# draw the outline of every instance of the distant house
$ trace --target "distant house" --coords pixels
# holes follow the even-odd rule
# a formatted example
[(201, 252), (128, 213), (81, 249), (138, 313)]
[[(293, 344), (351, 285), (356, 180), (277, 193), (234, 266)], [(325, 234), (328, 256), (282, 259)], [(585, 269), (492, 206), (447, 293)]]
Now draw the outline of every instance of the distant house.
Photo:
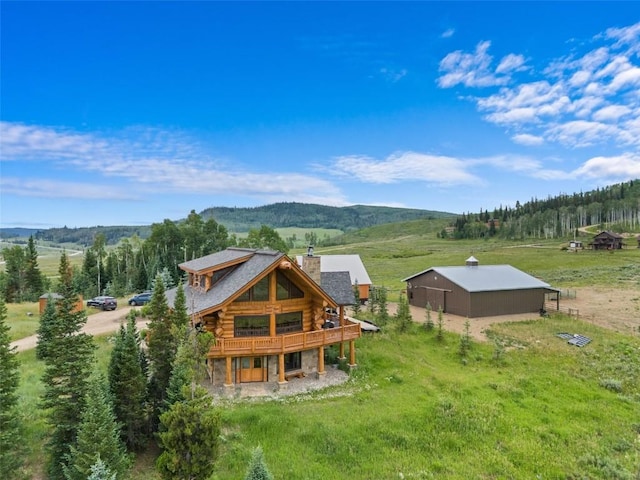
[(572, 251), (582, 250), (584, 249), (583, 242), (578, 240), (571, 240), (569, 243), (569, 250)]
[[(347, 271), (328, 274), (308, 274), (284, 253), (274, 251), (238, 248), (229, 249), (183, 263), (178, 266), (188, 275), (188, 282), (184, 288), (188, 313), (196, 326), (214, 334), (215, 342), (207, 356), (208, 371), (213, 384), (229, 387), (250, 382), (274, 382), (285, 384), (293, 376), (312, 374), (324, 375), (324, 349), (331, 345), (339, 345), (340, 356), (344, 358), (345, 344), (349, 344), (349, 365), (355, 365), (355, 340), (361, 336), (360, 325), (345, 319), (344, 306), (355, 302)], [(167, 290), (168, 305), (173, 308), (177, 289)]]
[[(311, 250), (311, 255), (307, 255), (307, 257), (311, 256), (316, 258), (320, 258), (320, 272), (324, 273), (345, 271), (349, 272), (352, 285), (358, 284), (358, 291), (361, 302), (366, 302), (369, 297), (369, 293), (371, 285), (371, 280), (365, 267), (359, 255), (355, 254), (347, 255), (313, 255)], [(299, 254), (296, 258), (298, 265), (304, 268), (304, 262), (306, 257)]]
[(407, 297), (411, 305), (424, 308), (428, 302), (434, 311), (442, 308), (443, 312), (471, 318), (537, 312), (544, 307), (546, 293), (558, 292), (548, 284), (509, 265), (480, 265), (477, 259), (470, 257), (463, 266), (432, 267), (403, 279), (407, 284)]
[(608, 231), (603, 231), (594, 236), (593, 240), (589, 244), (593, 250), (611, 250), (622, 249), (624, 245), (623, 241), (624, 237), (621, 235), (614, 232)]
[[(56, 302), (62, 299), (64, 297), (57, 293), (51, 292), (43, 294), (39, 298), (39, 314), (41, 315), (44, 311), (49, 300), (50, 299)], [(84, 305), (83, 298), (80, 294), (74, 308), (74, 312), (78, 312), (84, 310)]]

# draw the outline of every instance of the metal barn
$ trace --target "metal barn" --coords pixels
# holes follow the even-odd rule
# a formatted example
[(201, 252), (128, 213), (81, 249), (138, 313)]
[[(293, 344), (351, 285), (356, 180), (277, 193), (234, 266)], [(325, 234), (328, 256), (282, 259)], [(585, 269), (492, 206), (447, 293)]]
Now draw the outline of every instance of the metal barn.
[(544, 306), (545, 294), (558, 291), (548, 284), (509, 265), (480, 265), (474, 257), (470, 257), (464, 266), (432, 267), (402, 280), (407, 282), (407, 297), (411, 305), (425, 308), (428, 302), (434, 311), (442, 308), (443, 312), (471, 318), (537, 312)]

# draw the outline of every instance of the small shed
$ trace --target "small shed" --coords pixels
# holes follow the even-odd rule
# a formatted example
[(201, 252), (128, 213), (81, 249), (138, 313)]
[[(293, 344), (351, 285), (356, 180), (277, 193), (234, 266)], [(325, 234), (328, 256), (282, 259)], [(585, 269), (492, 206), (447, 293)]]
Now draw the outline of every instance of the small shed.
[(545, 294), (558, 292), (548, 284), (509, 265), (480, 265), (476, 257), (470, 257), (463, 266), (432, 267), (404, 279), (407, 284), (407, 297), (411, 305), (424, 308), (428, 302), (434, 311), (442, 308), (443, 312), (471, 318), (537, 312), (544, 307)]
[[(62, 299), (64, 297), (58, 293), (50, 292), (44, 294), (39, 297), (39, 314), (41, 315), (46, 307), (49, 298), (51, 298), (56, 302)], [(74, 312), (82, 311), (84, 308), (84, 303), (82, 295), (79, 295), (74, 310)]]
[(603, 231), (598, 233), (589, 244), (593, 250), (611, 250), (622, 249), (624, 245), (623, 241), (624, 237), (621, 235), (614, 232), (608, 231)]

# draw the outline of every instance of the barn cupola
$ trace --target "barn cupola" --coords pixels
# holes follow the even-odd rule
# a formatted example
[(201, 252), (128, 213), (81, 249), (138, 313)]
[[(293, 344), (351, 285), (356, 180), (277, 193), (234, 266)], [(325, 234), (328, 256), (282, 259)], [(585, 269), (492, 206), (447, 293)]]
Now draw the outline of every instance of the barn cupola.
[(473, 256), (470, 256), (466, 261), (466, 266), (469, 267), (477, 267), (479, 264), (478, 260)]

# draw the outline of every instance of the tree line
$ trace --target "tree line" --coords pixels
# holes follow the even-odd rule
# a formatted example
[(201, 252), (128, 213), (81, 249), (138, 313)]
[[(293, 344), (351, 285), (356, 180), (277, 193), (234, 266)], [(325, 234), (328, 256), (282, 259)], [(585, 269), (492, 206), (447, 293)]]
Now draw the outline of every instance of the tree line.
[[(120, 297), (129, 293), (150, 290), (157, 275), (161, 276), (166, 285), (176, 286), (184, 275), (178, 264), (234, 246), (253, 248), (268, 248), (288, 253), (289, 246), (274, 229), (265, 225), (250, 230), (245, 238), (238, 238), (212, 218), (205, 220), (192, 210), (184, 221), (176, 222), (167, 219), (151, 226), (151, 234), (144, 240), (137, 236), (122, 239), (116, 246), (109, 247), (107, 237), (101, 232), (96, 233), (91, 244), (84, 252), (82, 267), (76, 267), (73, 276), (74, 288), (86, 298), (102, 295)], [(0, 272), (0, 294), (7, 303), (38, 300), (39, 296), (49, 291), (51, 284), (38, 268), (36, 243), (32, 235), (24, 248), (18, 244), (1, 250), (5, 261), (5, 272)]]
[(579, 228), (594, 225), (619, 233), (640, 231), (640, 180), (633, 180), (590, 191), (577, 193), (571, 195), (563, 194), (543, 200), (534, 198), (523, 204), (518, 201), (514, 207), (499, 207), (490, 212), (486, 210), (475, 214), (469, 213), (458, 216), (448, 229), (443, 230), (439, 235), (444, 238), (478, 238), (495, 237), (507, 239), (542, 238), (559, 238), (573, 236)]

